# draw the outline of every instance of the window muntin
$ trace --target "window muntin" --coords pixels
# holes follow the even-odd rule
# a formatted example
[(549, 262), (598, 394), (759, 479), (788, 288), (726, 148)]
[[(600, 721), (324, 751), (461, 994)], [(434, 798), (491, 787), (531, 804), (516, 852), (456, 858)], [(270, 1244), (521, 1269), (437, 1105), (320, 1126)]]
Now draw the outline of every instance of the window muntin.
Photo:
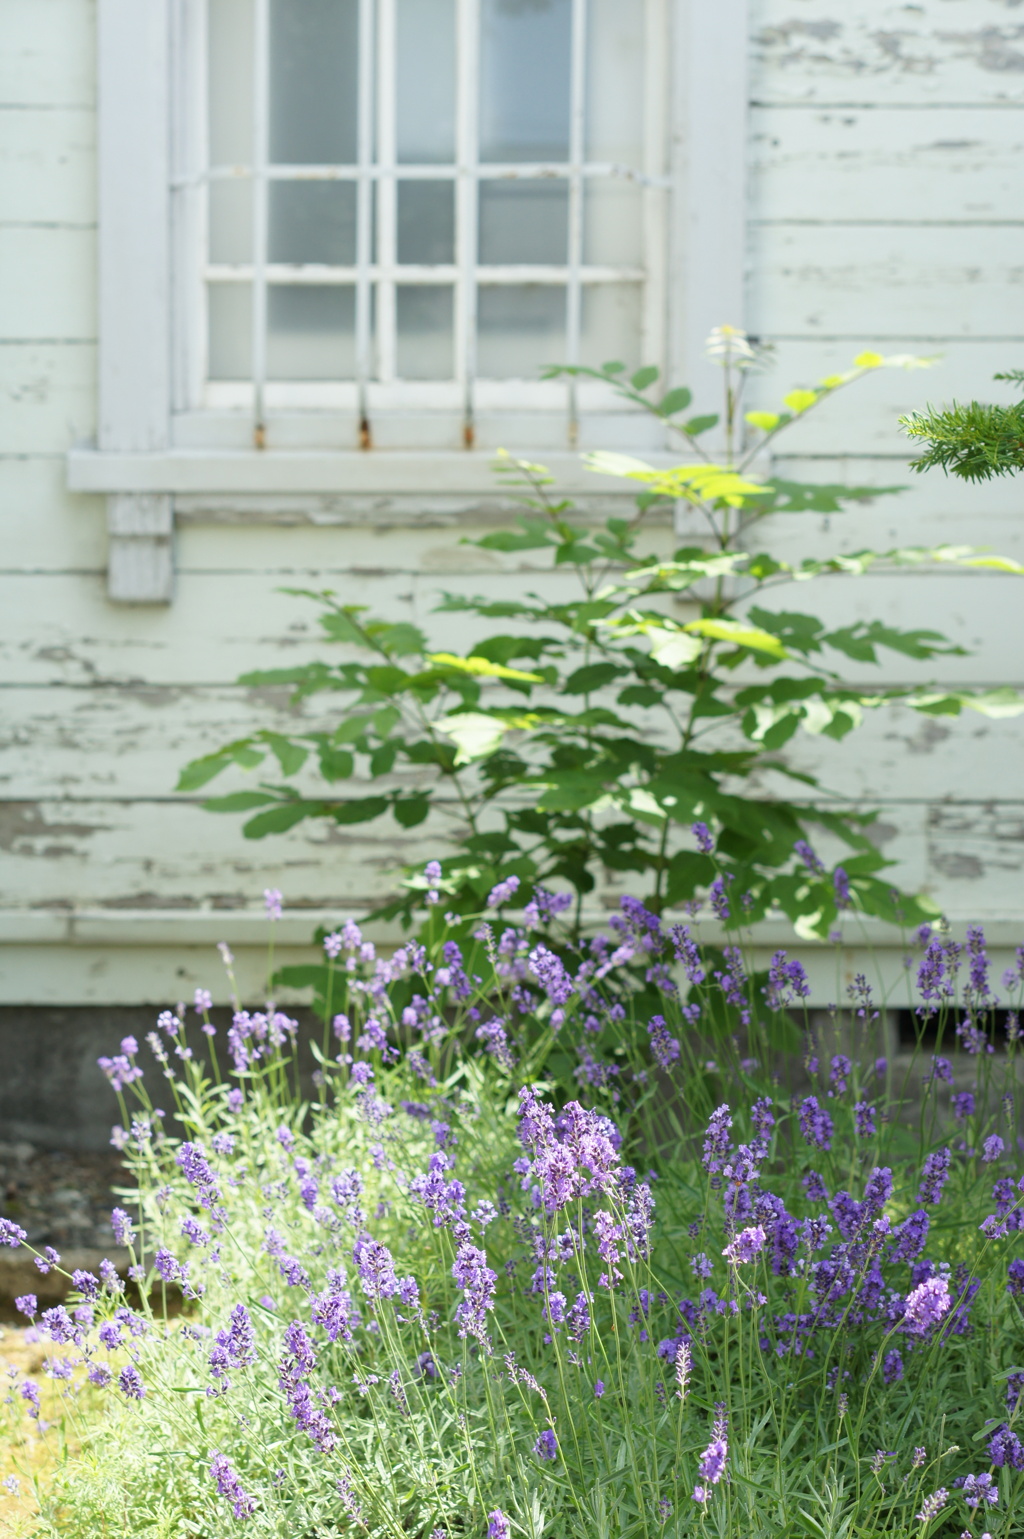
[(195, 135), (199, 164), (178, 180), (178, 191), (198, 199), (201, 284), (194, 284), (187, 408), (245, 407), (260, 427), (269, 410), (321, 405), (353, 407), (363, 419), (389, 403), (459, 408), (469, 429), (479, 402), (549, 405), (566, 397), (536, 382), (539, 368), (553, 361), (651, 361), (660, 351), (663, 136), (657, 59), (662, 0), (205, 0), (202, 46), (207, 80), (204, 131)]

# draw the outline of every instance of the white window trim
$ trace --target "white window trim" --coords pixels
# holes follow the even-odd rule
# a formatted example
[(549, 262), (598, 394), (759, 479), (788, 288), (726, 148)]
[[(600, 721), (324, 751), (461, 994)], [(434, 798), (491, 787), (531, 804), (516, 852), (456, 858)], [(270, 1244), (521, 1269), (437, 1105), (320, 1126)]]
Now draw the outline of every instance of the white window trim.
[[(189, 242), (192, 233), (172, 206), (171, 173), (190, 160), (188, 136), (196, 131), (174, 111), (173, 60), (195, 60), (202, 39), (183, 34), (181, 0), (98, 0), (99, 302), (99, 414), (96, 446), (73, 449), (68, 464), (70, 489), (107, 494), (109, 542), (108, 595), (116, 603), (166, 603), (172, 600), (174, 497), (198, 494), (454, 492), (484, 497), (494, 489), (489, 452), (274, 448), (218, 448), (200, 420), (182, 423), (188, 447), (175, 442), (175, 384), (187, 366), (175, 317), (195, 299), (172, 285), (174, 242)], [(669, 238), (649, 240), (650, 261), (663, 264), (650, 283), (667, 318), (664, 369), (670, 383), (686, 382), (700, 395), (717, 387), (715, 372), (703, 356), (708, 330), (722, 322), (743, 325), (746, 209), (748, 0), (651, 0), (668, 6), (671, 37)], [(495, 399), (531, 410), (566, 398), (565, 387), (513, 384), (492, 392)], [(539, 451), (566, 492), (592, 491), (574, 454)], [(414, 413), (422, 401), (415, 388), (365, 384), (365, 402), (403, 399)], [(358, 386), (326, 386), (321, 403), (334, 409), (359, 406)], [(660, 218), (649, 198), (646, 220)]]

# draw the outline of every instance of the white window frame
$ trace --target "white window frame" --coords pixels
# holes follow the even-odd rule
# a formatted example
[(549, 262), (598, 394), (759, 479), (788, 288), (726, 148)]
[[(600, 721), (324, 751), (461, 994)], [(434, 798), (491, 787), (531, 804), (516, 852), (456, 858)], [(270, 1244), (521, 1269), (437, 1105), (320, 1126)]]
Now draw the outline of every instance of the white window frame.
[[(218, 412), (208, 392), (203, 402), (194, 336), (203, 276), (192, 260), (205, 200), (194, 195), (201, 117), (180, 112), (180, 75), (202, 66), (202, 0), (98, 0), (99, 300), (99, 414), (96, 446), (73, 450), (68, 460), (71, 489), (107, 494), (110, 543), (108, 594), (114, 602), (165, 603), (172, 599), (174, 500), (211, 494), (250, 505), (261, 496), (438, 492), (485, 498), (493, 489), (490, 452), (474, 448), (472, 426), (477, 410), (560, 413), (566, 425), (563, 450), (537, 449), (566, 493), (590, 490), (572, 446), (580, 410), (621, 411), (600, 385), (578, 390), (560, 383), (474, 381), (467, 338), (467, 283), (456, 306), (459, 372), (452, 387), (370, 380), (320, 387), (320, 399), (306, 398), (312, 410), (283, 412), (268, 439), (264, 426), (275, 406), (274, 385), (229, 402), (237, 409)], [(716, 383), (702, 351), (707, 332), (722, 321), (743, 325), (746, 210), (748, 0), (647, 0), (653, 17), (663, 12), (670, 41), (666, 122), (648, 125), (647, 141), (667, 143), (667, 169), (647, 160), (644, 202), (648, 273), (644, 342), (670, 384), (686, 382), (700, 392)], [(369, 449), (359, 425), (382, 412), (424, 417), (460, 412), (463, 448)], [(581, 189), (588, 170), (582, 159), (582, 51), (577, 44), (573, 75), (573, 130), (568, 176), (570, 184), (569, 355), (578, 343)], [(460, 0), (462, 67), (468, 69), (471, 4)], [(336, 446), (323, 445), (326, 406), (346, 428)], [(515, 280), (552, 278), (554, 271), (515, 268)], [(367, 198), (372, 172), (364, 159), (356, 177)], [(352, 275), (365, 291), (369, 253)], [(462, 251), (460, 272), (475, 271), (475, 253)], [(459, 165), (456, 196), (466, 197), (467, 176)], [(660, 94), (652, 77), (648, 99), (658, 114)], [(394, 7), (384, 0), (378, 13), (385, 26)], [(460, 144), (472, 138), (472, 125), (462, 121)]]

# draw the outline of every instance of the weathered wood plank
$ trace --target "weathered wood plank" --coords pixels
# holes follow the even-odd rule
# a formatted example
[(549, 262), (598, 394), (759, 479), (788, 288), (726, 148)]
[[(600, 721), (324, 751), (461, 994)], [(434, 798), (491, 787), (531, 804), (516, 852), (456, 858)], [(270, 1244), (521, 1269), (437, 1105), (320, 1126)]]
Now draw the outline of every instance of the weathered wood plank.
[(0, 568), (9, 572), (48, 570), (102, 570), (106, 554), (105, 499), (66, 492), (66, 471), (62, 458), (56, 457), (0, 458)]
[(789, 336), (873, 335), (878, 338), (956, 339), (1012, 337), (1024, 341), (1024, 227), (993, 227), (980, 231), (963, 225), (936, 229), (914, 226), (760, 226), (751, 231), (752, 268), (749, 295), (752, 331)]
[(860, 221), (962, 221), (967, 224), (1024, 218), (1024, 185), (1019, 171), (1024, 145), (1024, 115), (1019, 108), (939, 108), (923, 111), (758, 107), (751, 114), (750, 218), (766, 221), (797, 220), (849, 223)]
[(921, 0), (912, 6), (900, 0), (793, 0), (753, 0), (751, 17), (754, 45), (753, 98), (763, 102), (844, 102), (919, 105), (938, 103), (987, 104), (1024, 100), (1024, 25), (1007, 0)]
[[(171, 799), (178, 769), (187, 761), (251, 730), (329, 730), (341, 716), (341, 700), (316, 699), (290, 709), (284, 690), (131, 687), (49, 688), (6, 688), (0, 694), (0, 795), (6, 801), (71, 798), (104, 801)], [(820, 776), (831, 791), (852, 801), (971, 801), (1017, 797), (1024, 793), (1024, 718), (995, 722), (970, 711), (958, 718), (934, 718), (899, 707), (867, 711), (863, 727), (842, 743), (802, 733), (787, 746), (784, 757), (795, 767)], [(261, 775), (231, 769), (191, 800), (254, 786)], [(355, 779), (334, 784), (327, 794), (340, 797), (372, 794), (370, 783)], [(309, 795), (324, 795), (325, 785), (312, 767), (293, 783)], [(404, 774), (386, 784), (434, 784), (427, 771)], [(775, 794), (793, 795), (793, 785), (773, 784)], [(659, 730), (658, 716), (637, 717)], [(272, 761), (263, 774), (273, 780), (277, 771)], [(227, 820), (238, 830), (243, 819), (231, 815)]]
[(96, 220), (95, 114), (91, 108), (37, 108), (12, 106), (0, 111), (0, 217), (4, 223), (30, 223), (90, 225)]
[(0, 335), (7, 341), (93, 341), (97, 335), (96, 298), (96, 235), (91, 229), (10, 225), (0, 228)]
[(96, 349), (93, 343), (0, 342), (0, 456), (63, 455), (72, 444), (90, 437), (94, 429), (96, 409)]
[(95, 97), (95, 0), (4, 0), (4, 46), (0, 53), (0, 107), (14, 105), (92, 107)]

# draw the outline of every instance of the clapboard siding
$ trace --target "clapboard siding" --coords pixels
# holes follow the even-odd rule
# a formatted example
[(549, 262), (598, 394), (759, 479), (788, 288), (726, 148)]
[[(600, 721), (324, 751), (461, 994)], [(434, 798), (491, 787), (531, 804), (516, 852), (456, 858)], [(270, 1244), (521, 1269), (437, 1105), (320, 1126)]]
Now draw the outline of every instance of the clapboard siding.
[[(218, 982), (213, 940), (242, 933), (264, 886), (282, 886), (292, 905), (349, 912), (392, 889), (398, 863), (435, 854), (439, 823), (406, 833), (389, 820), (345, 831), (312, 824), (258, 844), (241, 840), (238, 817), (213, 817), (171, 791), (181, 762), (252, 726), (315, 722), (335, 706), (318, 700), (293, 710), (282, 691), (243, 691), (232, 682), (240, 671), (345, 653), (320, 641), (312, 609), (278, 591), (283, 586), (332, 586), (346, 598), (424, 625), (439, 647), (466, 647), (492, 627), (430, 613), (441, 591), (560, 594), (570, 580), (530, 553), (508, 558), (459, 543), (492, 527), (499, 508), (451, 496), (179, 498), (176, 602), (168, 608), (115, 608), (105, 597), (105, 504), (65, 491), (63, 455), (95, 434), (95, 0), (5, 0), (0, 73), (0, 942), (0, 999), (63, 1003), (162, 1002)], [(752, 0), (747, 316), (728, 316), (776, 345), (774, 367), (750, 380), (750, 406), (776, 407), (787, 389), (844, 369), (859, 349), (943, 355), (928, 372), (883, 371), (807, 418), (785, 438), (775, 470), (789, 477), (909, 487), (841, 515), (780, 518), (765, 535), (785, 560), (880, 545), (980, 542), (1024, 561), (1020, 486), (1009, 481), (981, 489), (909, 473), (899, 415), (951, 395), (1012, 399), (990, 376), (1024, 359), (1024, 113), (1024, 7), (1009, 0)], [(926, 888), (956, 916), (1024, 918), (1024, 722), (934, 719), (901, 710), (871, 713), (862, 731), (842, 744), (802, 735), (785, 750), (791, 765), (813, 771), (840, 797), (881, 807), (878, 838), (906, 886)], [(939, 571), (775, 590), (769, 605), (826, 609), (832, 622), (882, 614), (893, 623), (942, 629), (973, 653), (962, 660), (847, 670), (864, 681), (1024, 684), (1024, 590), (1016, 579)], [(251, 936), (239, 951), (248, 989), (259, 992), (260, 954)], [(619, 447), (643, 449), (649, 426), (641, 418), (619, 425)], [(496, 447), (510, 432), (480, 413), (479, 444)], [(518, 427), (524, 449), (543, 449), (544, 433), (525, 413)], [(583, 421), (582, 442), (602, 439), (607, 423)], [(614, 489), (595, 476), (593, 509)], [(672, 532), (662, 524), (650, 538), (667, 550)]]
[(927, 0), (911, 5), (899, 0), (752, 0), (754, 55), (752, 91), (754, 101), (791, 104), (813, 103), (918, 106), (1001, 104), (1024, 101), (1024, 25), (1014, 4), (1003, 0)]
[(755, 220), (841, 223), (863, 220), (901, 224), (919, 222), (934, 227), (956, 222), (974, 226), (1024, 220), (1024, 190), (1020, 170), (1024, 141), (1024, 112), (1015, 106), (946, 108), (912, 111), (883, 107), (868, 109), (814, 108), (753, 107), (751, 115), (751, 218)]

